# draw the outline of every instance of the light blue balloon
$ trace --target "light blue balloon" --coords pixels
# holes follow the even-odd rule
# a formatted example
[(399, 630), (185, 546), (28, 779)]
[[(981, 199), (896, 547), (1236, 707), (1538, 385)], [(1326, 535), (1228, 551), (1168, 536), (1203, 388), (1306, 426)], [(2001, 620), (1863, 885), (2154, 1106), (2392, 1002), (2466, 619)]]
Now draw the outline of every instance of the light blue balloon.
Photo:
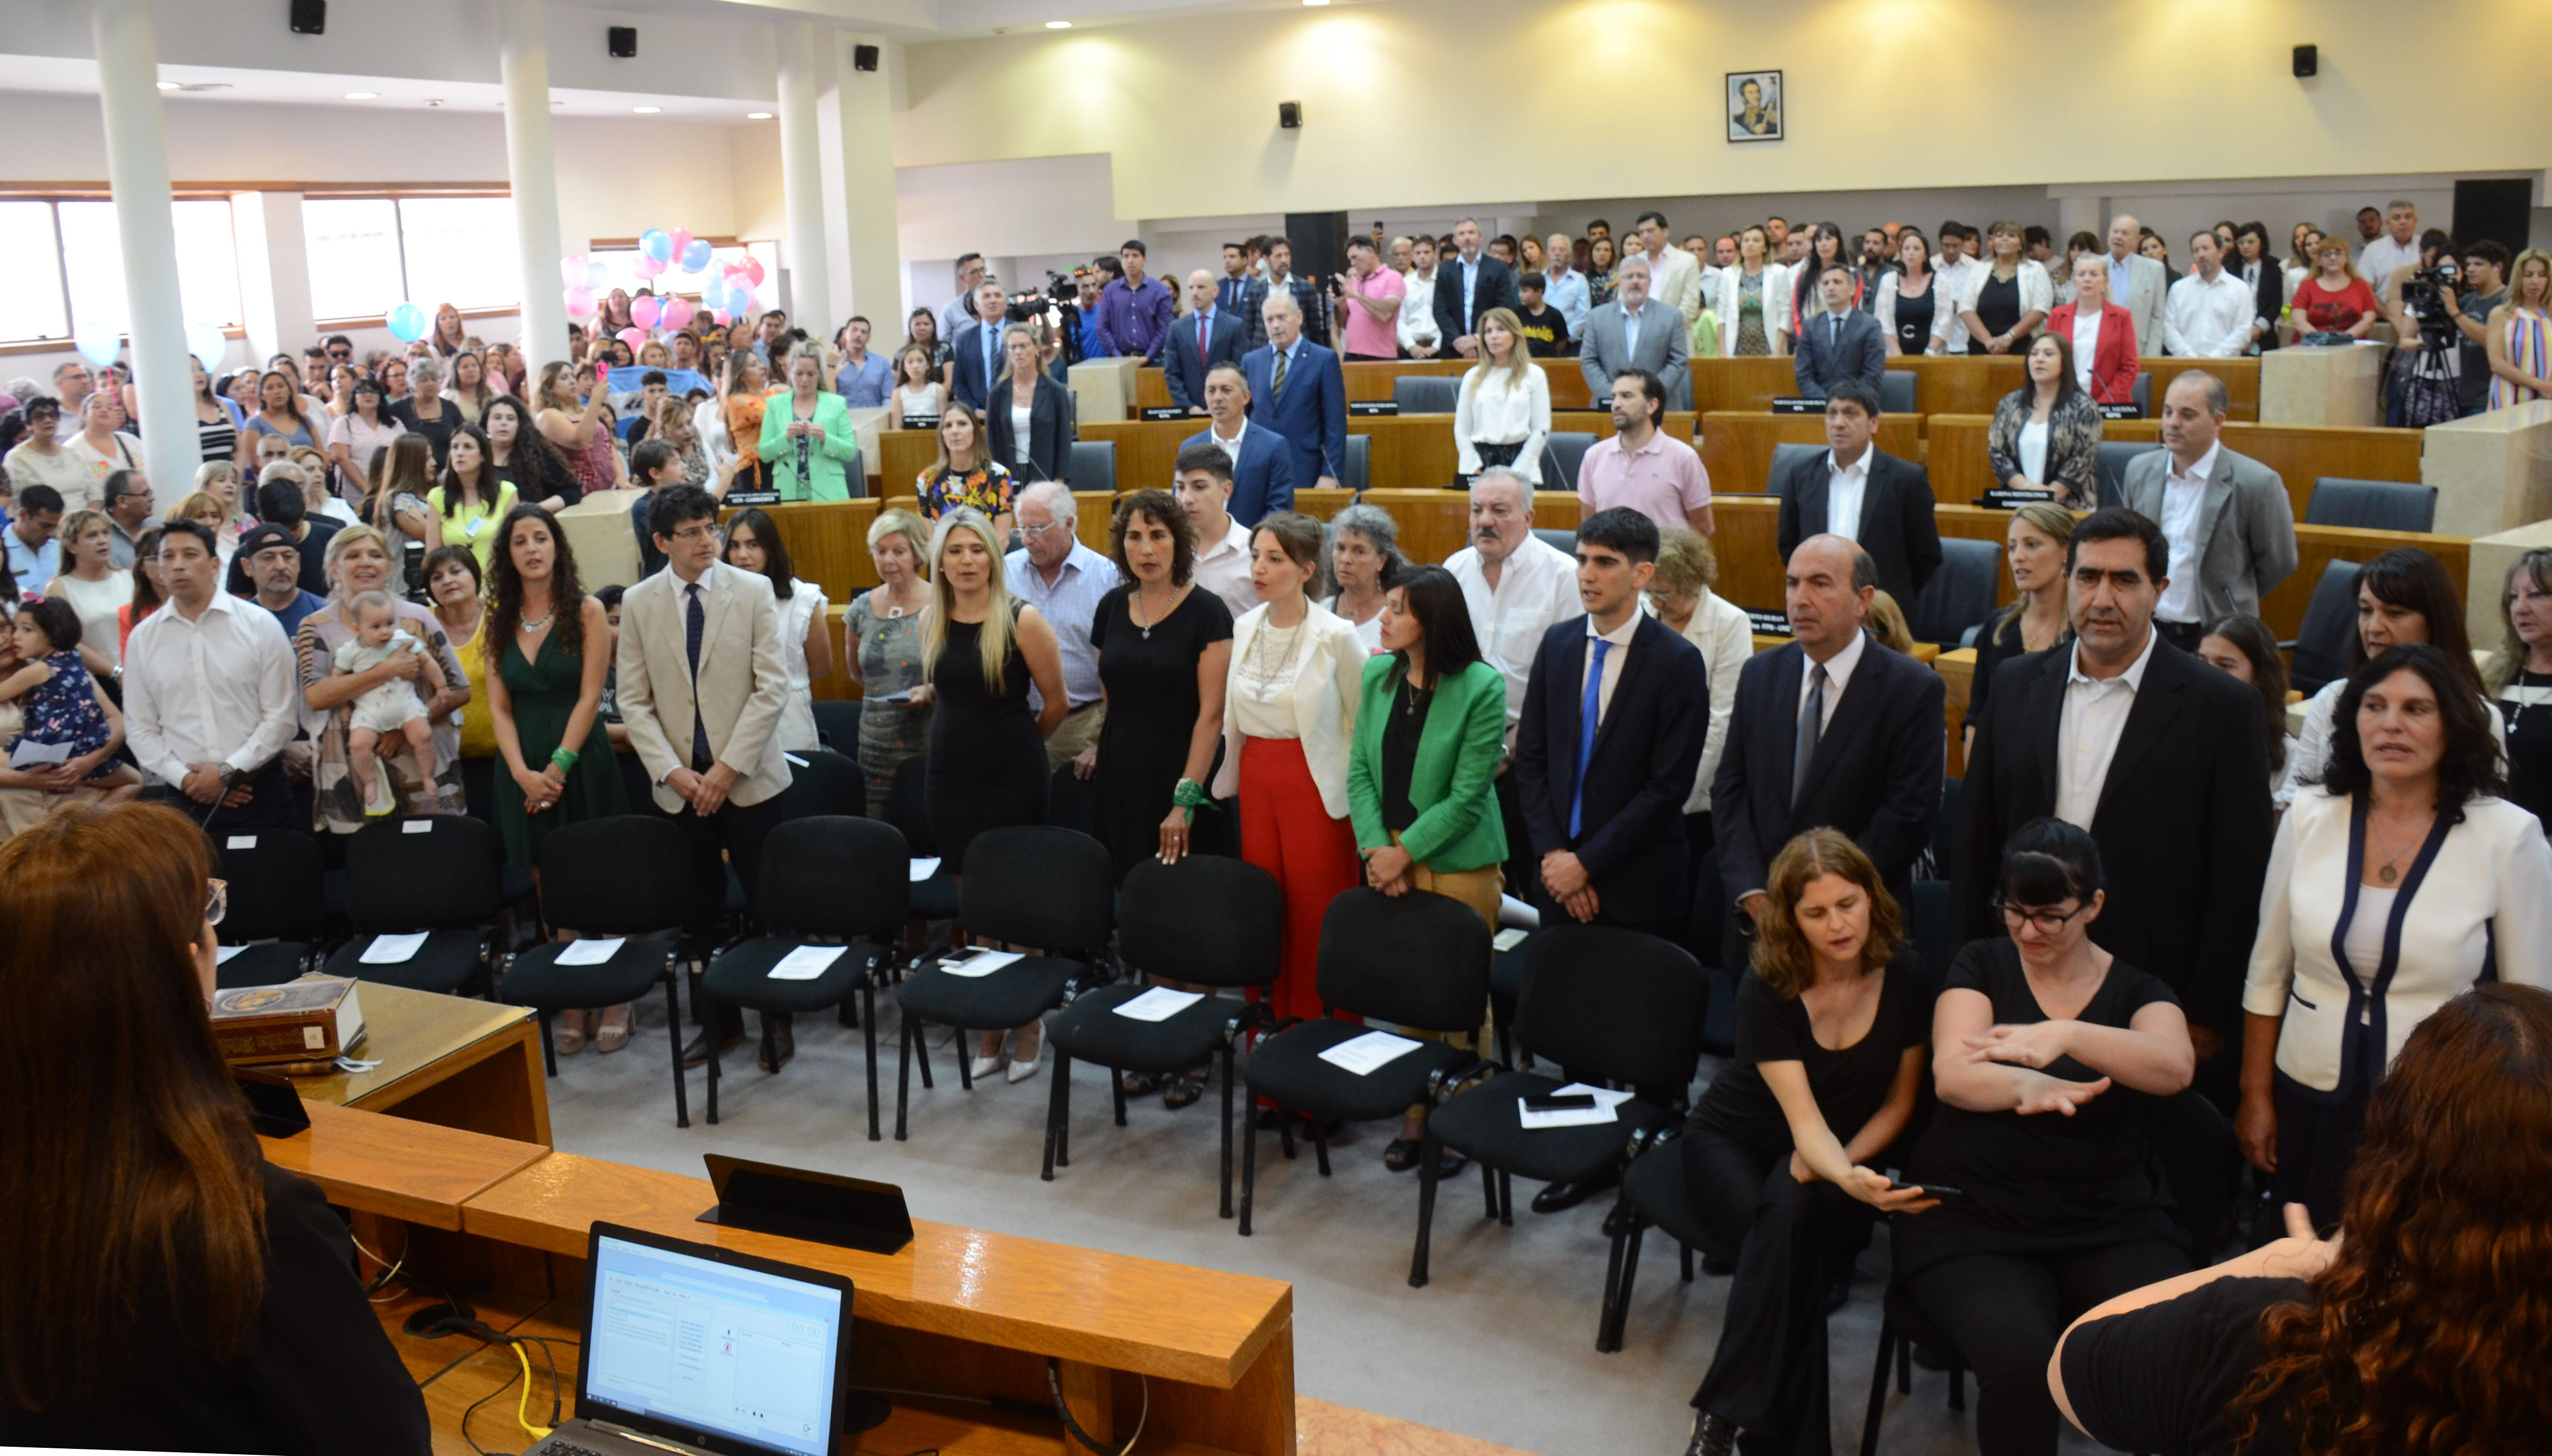
[(389, 332), (401, 342), (414, 342), (424, 337), (428, 328), (427, 315), (415, 303), (403, 301), (390, 310), (384, 321)]
[(218, 369), (226, 354), (228, 346), (227, 338), (218, 326), (200, 323), (186, 325), (186, 336), (190, 354), (203, 364), (208, 373)]
[(600, 293), (605, 287), (609, 278), (608, 270), (605, 264), (596, 261), (588, 263), (586, 271), (586, 287)]
[(87, 318), (76, 322), (72, 340), (76, 352), (94, 367), (103, 368), (115, 361), (121, 350), (120, 331), (113, 323)]
[(725, 297), (725, 305), (731, 314), (740, 317), (748, 316), (753, 310), (753, 294), (749, 288), (738, 285), (730, 288)]
[(688, 273), (698, 273), (704, 271), (712, 262), (713, 249), (709, 242), (703, 239), (694, 239), (684, 251), (681, 258), (681, 269)]
[(673, 253), (671, 237), (662, 229), (649, 229), (640, 236), (639, 243), (640, 251), (648, 257), (660, 262), (670, 262)]

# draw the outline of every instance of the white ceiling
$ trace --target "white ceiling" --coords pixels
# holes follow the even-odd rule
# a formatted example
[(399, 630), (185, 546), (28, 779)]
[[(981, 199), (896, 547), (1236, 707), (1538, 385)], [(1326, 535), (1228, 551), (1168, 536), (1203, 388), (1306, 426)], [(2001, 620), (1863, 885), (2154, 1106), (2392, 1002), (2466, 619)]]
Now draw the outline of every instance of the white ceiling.
[[(160, 70), (163, 96), (172, 101), (221, 101), (493, 112), (501, 109), (502, 87), (497, 82), (427, 79), (400, 76), (162, 63)], [(553, 87), (553, 113), (557, 115), (629, 117), (637, 106), (652, 106), (669, 119), (743, 125), (750, 112), (772, 110), (771, 97), (723, 97)], [(0, 90), (94, 95), (98, 89), (94, 62), (85, 58), (0, 54)], [(352, 101), (347, 92), (372, 91), (374, 99)]]

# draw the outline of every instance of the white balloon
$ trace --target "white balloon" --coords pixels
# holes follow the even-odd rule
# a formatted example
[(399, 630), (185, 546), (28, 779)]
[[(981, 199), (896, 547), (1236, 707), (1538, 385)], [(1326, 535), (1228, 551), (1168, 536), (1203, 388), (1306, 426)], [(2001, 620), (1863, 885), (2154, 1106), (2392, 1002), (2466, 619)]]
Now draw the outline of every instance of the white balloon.
[(73, 342), (76, 352), (94, 367), (104, 367), (113, 363), (121, 351), (121, 332), (115, 325), (92, 318), (83, 318), (74, 325)]
[(216, 325), (197, 323), (187, 325), (186, 334), (189, 352), (201, 363), (208, 373), (217, 370), (227, 352), (228, 341), (222, 330)]

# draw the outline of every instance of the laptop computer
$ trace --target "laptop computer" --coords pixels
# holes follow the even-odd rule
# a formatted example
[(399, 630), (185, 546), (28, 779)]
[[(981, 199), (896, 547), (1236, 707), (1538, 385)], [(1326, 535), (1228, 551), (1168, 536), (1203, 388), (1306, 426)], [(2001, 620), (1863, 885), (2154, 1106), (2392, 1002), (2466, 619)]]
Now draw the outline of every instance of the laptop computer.
[(850, 1401), (852, 1282), (839, 1276), (598, 1221), (589, 1232), (589, 1287), (574, 1416), (526, 1451), (524, 1456), (658, 1456), (665, 1451), (742, 1456), (833, 1456), (845, 1431)]

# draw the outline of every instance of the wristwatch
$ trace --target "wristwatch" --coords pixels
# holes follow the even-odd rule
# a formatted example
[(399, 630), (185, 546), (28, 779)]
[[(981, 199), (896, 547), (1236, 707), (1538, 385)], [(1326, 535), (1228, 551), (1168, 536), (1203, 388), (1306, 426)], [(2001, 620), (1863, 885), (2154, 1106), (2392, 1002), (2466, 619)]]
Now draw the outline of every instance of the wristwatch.
[(237, 786), (247, 776), (245, 772), (235, 766), (225, 765), (218, 772), (218, 780), (223, 790), (227, 791)]

